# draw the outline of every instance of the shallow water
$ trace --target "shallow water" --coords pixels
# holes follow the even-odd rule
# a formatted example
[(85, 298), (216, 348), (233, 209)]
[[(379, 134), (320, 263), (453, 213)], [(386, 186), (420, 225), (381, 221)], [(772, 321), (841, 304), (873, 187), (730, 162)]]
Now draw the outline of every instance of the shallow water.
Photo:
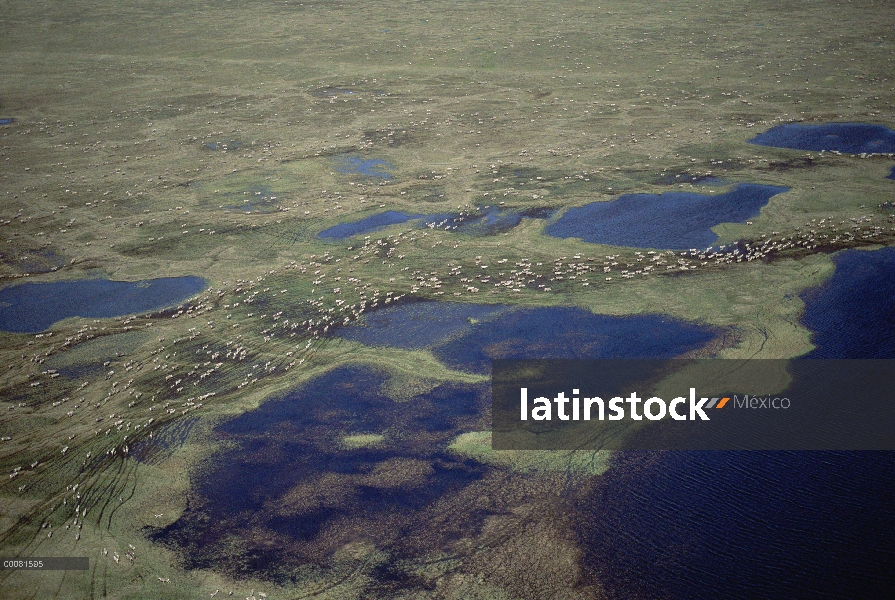
[(445, 302), (416, 302), (381, 309), (364, 316), (364, 325), (357, 324), (338, 329), (338, 333), (340, 337), (373, 346), (386, 346), (410, 349), (421, 349), (445, 342), (452, 337), (471, 330), (474, 321), (487, 321), (501, 314), (513, 310), (512, 306)]
[(391, 179), (391, 174), (387, 172), (395, 168), (392, 164), (380, 159), (365, 159), (355, 156), (344, 156), (336, 159), (336, 169), (339, 173), (346, 174), (357, 174), (372, 177), (376, 177), (384, 179)]
[(545, 208), (536, 208), (519, 211), (511, 209), (504, 210), (490, 207), (481, 212), (463, 213), (414, 214), (397, 211), (386, 211), (352, 222), (343, 222), (320, 232), (317, 236), (324, 239), (346, 239), (355, 235), (371, 233), (395, 224), (417, 221), (414, 227), (442, 229), (472, 235), (491, 235), (511, 229), (516, 226), (525, 218), (548, 219), (555, 213), (555, 209)]
[(373, 232), (397, 224), (421, 218), (424, 215), (412, 214), (396, 211), (386, 211), (352, 222), (343, 222), (320, 232), (317, 236), (324, 239), (335, 239), (342, 240), (353, 236)]
[(176, 305), (204, 289), (207, 283), (200, 277), (189, 276), (173, 278), (164, 278), (134, 282), (114, 281), (98, 279), (21, 284), (0, 289), (0, 330), (24, 333), (42, 332), (58, 321), (69, 317), (106, 318), (149, 311)]
[(15, 118), (0, 118), (0, 125), (7, 125), (11, 124), (15, 122)]
[(548, 208), (534, 208), (525, 210), (505, 209), (494, 207), (487, 207), (470, 214), (451, 213), (427, 216), (422, 223), (427, 226), (431, 225), (435, 227), (464, 234), (480, 236), (492, 235), (509, 230), (517, 226), (525, 218), (540, 219), (549, 219), (558, 211)]
[(562, 238), (579, 238), (586, 242), (620, 246), (677, 250), (709, 247), (719, 239), (711, 230), (713, 226), (726, 222), (741, 222), (758, 215), (761, 209), (773, 196), (788, 191), (786, 187), (750, 184), (739, 184), (726, 193), (711, 196), (687, 192), (670, 192), (662, 194), (627, 194), (608, 202), (596, 202), (568, 210), (556, 221), (546, 226), (545, 234)]
[[(276, 578), (280, 569), (329, 556), (360, 532), (394, 557), (419, 557), (444, 550), (459, 536), (473, 536), (488, 514), (455, 506), (442, 515), (445, 504), (455, 502), (461, 490), (479, 481), (490, 467), (446, 452), (445, 447), (458, 433), (486, 427), (490, 396), (487, 384), (444, 383), (400, 403), (387, 394), (389, 375), (370, 367), (354, 365), (337, 368), (216, 428), (217, 435), (236, 446), (213, 457), (196, 484), (197, 494), (179, 521), (154, 533), (155, 539), (188, 551), (186, 561), (190, 568), (218, 567), (246, 574), (257, 568)], [(382, 309), (367, 316), (367, 325), (342, 328), (339, 335), (363, 343), (415, 349), (429, 348), (452, 366), (486, 372), (491, 357), (518, 356), (577, 357), (611, 355), (668, 356), (698, 347), (716, 335), (712, 330), (659, 317), (617, 318), (595, 315), (576, 308), (521, 309), (502, 305), (423, 302)], [(342, 435), (382, 435), (382, 441), (364, 448), (342, 446)], [(237, 550), (224, 542), (235, 533), (245, 540)], [(431, 519), (439, 514), (450, 526), (433, 530)]]
[(10, 267), (24, 273), (35, 274), (47, 273), (54, 271), (68, 263), (64, 256), (58, 255), (51, 250), (42, 249), (30, 251), (11, 253), (5, 253), (0, 250), (0, 260)]
[(832, 123), (820, 125), (809, 125), (797, 123), (789, 123), (776, 126), (750, 140), (751, 144), (803, 150), (822, 151), (836, 151), (853, 154), (869, 153), (886, 153), (895, 152), (895, 131), (885, 126), (857, 123)]
[(483, 305), (445, 302), (419, 302), (381, 310), (365, 317), (365, 322), (340, 329), (337, 335), (370, 345), (415, 349), (428, 348), (449, 367), (481, 373), (489, 372), (492, 358), (670, 358), (702, 347), (719, 333), (711, 328), (655, 315), (620, 317), (593, 314), (583, 309), (566, 307), (518, 308), (502, 305)]
[(655, 315), (619, 317), (594, 314), (579, 308), (554, 307), (518, 309), (501, 314), (493, 319), (474, 326), (463, 334), (435, 346), (432, 351), (448, 366), (484, 374), (490, 372), (490, 360), (495, 359), (512, 359), (657, 358), (670, 358), (700, 348), (716, 337), (719, 332), (709, 327)]
[[(177, 522), (153, 534), (158, 541), (189, 550), (185, 559), (188, 568), (214, 567), (257, 576), (257, 569), (275, 578), (323, 555), (327, 557), (346, 543), (356, 541), (358, 532), (381, 548), (395, 552), (415, 538), (414, 532), (426, 524), (415, 515), (433, 509), (433, 504), (481, 477), (486, 467), (442, 451), (457, 428), (473, 427), (487, 402), (487, 385), (443, 384), (406, 402), (396, 402), (380, 391), (389, 376), (365, 366), (345, 366), (329, 372), (284, 395), (217, 427), (216, 435), (236, 446), (215, 456), (196, 482), (197, 495)], [(344, 434), (384, 434), (384, 442), (368, 448), (344, 448), (339, 441)], [(225, 544), (236, 533), (248, 544), (241, 550)], [(438, 545), (441, 533), (429, 531), (427, 543)]]

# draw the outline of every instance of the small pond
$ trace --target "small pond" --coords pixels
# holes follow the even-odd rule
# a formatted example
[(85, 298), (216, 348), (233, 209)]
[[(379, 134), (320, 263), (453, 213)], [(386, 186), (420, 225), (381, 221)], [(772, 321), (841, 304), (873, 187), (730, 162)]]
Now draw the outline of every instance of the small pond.
[(96, 279), (19, 284), (0, 289), (0, 330), (23, 333), (33, 333), (46, 330), (55, 323), (68, 317), (106, 318), (149, 311), (176, 305), (203, 290), (206, 286), (205, 280), (199, 277), (187, 276), (131, 282)]

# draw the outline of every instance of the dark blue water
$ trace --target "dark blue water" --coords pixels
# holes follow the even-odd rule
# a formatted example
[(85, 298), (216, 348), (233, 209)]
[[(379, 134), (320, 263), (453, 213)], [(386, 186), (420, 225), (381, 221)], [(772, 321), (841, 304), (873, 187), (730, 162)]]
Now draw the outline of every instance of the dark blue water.
[[(155, 533), (156, 539), (188, 551), (184, 560), (189, 568), (219, 567), (256, 577), (259, 571), (277, 577), (281, 569), (290, 571), (308, 562), (322, 562), (347, 542), (365, 539), (396, 554), (422, 530), (426, 530), (427, 544), (445, 544), (446, 531), (432, 531), (423, 513), (439, 499), (450, 496), (482, 476), (487, 468), (442, 451), (456, 431), (473, 427), (488, 403), (487, 385), (443, 384), (404, 403), (385, 396), (381, 389), (388, 375), (364, 366), (344, 366), (317, 377), (281, 398), (267, 401), (258, 408), (218, 426), (216, 434), (235, 446), (215, 456), (194, 484), (198, 494), (177, 522)], [(374, 448), (344, 449), (338, 441), (345, 433), (386, 433), (386, 440)], [(481, 517), (457, 515), (457, 527), (468, 527), (467, 534), (481, 525)], [(246, 550), (242, 556), (225, 541), (238, 534)]]
[(895, 166), (892, 166), (890, 170), (890, 174), (885, 178), (892, 180), (895, 180)]
[(353, 236), (372, 232), (396, 224), (422, 218), (423, 215), (418, 215), (394, 211), (387, 211), (375, 214), (357, 221), (341, 223), (320, 232), (317, 236), (324, 239), (335, 239), (342, 240)]
[(491, 359), (536, 359), (633, 358), (669, 358), (700, 348), (716, 337), (718, 331), (707, 327), (656, 315), (621, 317), (599, 315), (575, 308), (545, 308), (518, 309), (471, 328), (468, 333), (433, 347), (434, 354), (451, 367), (481, 373), (489, 373)]
[(775, 195), (785, 192), (790, 188), (752, 184), (740, 184), (724, 194), (711, 196), (685, 192), (671, 192), (663, 194), (627, 194), (609, 202), (595, 202), (579, 208), (571, 208), (556, 221), (546, 226), (545, 234), (562, 238), (579, 238), (586, 242), (620, 246), (663, 249), (707, 248), (719, 238), (710, 229), (723, 222), (741, 222), (758, 215), (762, 207)]
[(391, 179), (391, 175), (388, 171), (395, 169), (393, 165), (381, 159), (365, 159), (355, 156), (344, 156), (336, 160), (336, 170), (341, 173), (346, 174), (355, 174), (386, 179)]
[(0, 118), (0, 125), (7, 125), (11, 124), (15, 122), (15, 118)]
[(883, 126), (857, 123), (833, 123), (821, 125), (807, 125), (795, 123), (776, 126), (750, 140), (752, 144), (803, 150), (822, 151), (836, 151), (853, 154), (869, 153), (886, 153), (895, 152), (895, 130)]
[(138, 313), (176, 305), (203, 290), (207, 284), (201, 277), (164, 278), (135, 282), (112, 281), (101, 279), (53, 282), (49, 283), (29, 283), (3, 288), (0, 292), (0, 330), (23, 333), (32, 333), (47, 330), (53, 323), (69, 317), (105, 318)]
[[(610, 598), (688, 599), (823, 599), (892, 598), (895, 584), (895, 452), (635, 452), (623, 454), (597, 487), (579, 501), (579, 535), (585, 551), (583, 563), (587, 575), (601, 581)], [(836, 272), (830, 281), (801, 295), (807, 306), (803, 323), (813, 331), (816, 348), (808, 358), (893, 358), (895, 333), (895, 247), (876, 251), (845, 251), (835, 256)]]
[(836, 269), (831, 279), (818, 287), (804, 292), (801, 296), (807, 308), (801, 322), (813, 332), (812, 341), (817, 347), (805, 358), (895, 358), (895, 246), (873, 251), (852, 250), (840, 252), (833, 257)]
[(895, 562), (895, 512), (892, 501), (895, 496), (895, 452), (718, 452), (627, 453), (582, 502), (578, 530), (585, 554), (583, 561), (589, 576), (599, 579), (612, 599), (750, 600), (758, 598), (791, 599), (861, 599), (891, 598), (895, 585), (892, 566)]
[(338, 335), (346, 339), (357, 341), (366, 345), (396, 347), (408, 349), (423, 349), (445, 341), (462, 333), (470, 331), (473, 326), (470, 320), (485, 321), (512, 310), (511, 306), (445, 302), (417, 302), (378, 310), (364, 317), (365, 325), (353, 325), (338, 329)]
[(437, 357), (450, 367), (480, 373), (490, 373), (490, 360), (500, 358), (670, 358), (702, 347), (719, 333), (711, 328), (655, 315), (620, 317), (593, 314), (583, 309), (564, 307), (532, 308), (435, 302), (422, 302), (385, 309), (366, 317), (365, 325), (354, 325), (339, 330), (340, 336), (367, 344), (415, 349), (430, 348)]

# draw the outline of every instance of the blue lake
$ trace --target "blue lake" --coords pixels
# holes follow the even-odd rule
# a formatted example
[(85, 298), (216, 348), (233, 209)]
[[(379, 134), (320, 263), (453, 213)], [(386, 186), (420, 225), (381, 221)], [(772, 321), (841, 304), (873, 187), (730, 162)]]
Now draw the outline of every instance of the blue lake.
[(602, 583), (609, 599), (637, 598), (695, 600), (775, 598), (788, 599), (815, 598), (835, 599), (886, 598), (895, 589), (893, 532), (895, 528), (895, 513), (891, 500), (895, 492), (895, 452), (761, 452), (632, 452), (621, 457), (588, 497), (577, 502), (580, 511), (577, 531), (584, 550), (583, 565), (586, 575)]
[(547, 235), (563, 238), (579, 238), (586, 242), (620, 246), (663, 249), (707, 248), (719, 239), (710, 229), (716, 225), (727, 222), (741, 222), (758, 215), (762, 207), (775, 195), (785, 192), (790, 188), (755, 184), (739, 184), (726, 193), (711, 196), (687, 192), (672, 192), (661, 194), (626, 194), (608, 202), (597, 202), (568, 210), (556, 221), (547, 225), (544, 230)]
[(895, 131), (885, 126), (857, 123), (832, 123), (820, 125), (808, 125), (797, 123), (790, 123), (776, 126), (750, 140), (750, 144), (814, 151), (836, 151), (853, 154), (869, 153), (886, 153), (895, 152)]
[(895, 166), (892, 166), (890, 170), (890, 174), (885, 178), (892, 180), (895, 180)]
[(176, 305), (203, 290), (207, 284), (201, 277), (190, 277), (164, 278), (134, 282), (114, 281), (99, 279), (24, 284), (7, 287), (0, 290), (0, 330), (22, 333), (42, 332), (58, 321), (75, 316), (90, 318), (105, 318), (138, 313)]
[(670, 358), (704, 346), (720, 332), (711, 328), (655, 315), (620, 317), (593, 314), (583, 309), (567, 307), (533, 308), (441, 302), (419, 302), (383, 309), (365, 317), (365, 323), (338, 329), (339, 336), (369, 345), (415, 349), (428, 348), (449, 367), (480, 373), (489, 373), (492, 358)]
[(840, 252), (833, 257), (836, 269), (831, 279), (818, 287), (804, 292), (801, 296), (807, 307), (801, 322), (813, 332), (812, 342), (818, 347), (805, 358), (895, 358), (895, 246), (873, 251), (852, 250)]
[(0, 125), (7, 125), (11, 124), (15, 122), (15, 118), (0, 118)]
[(381, 159), (365, 159), (355, 156), (344, 156), (336, 159), (336, 170), (343, 174), (357, 174), (372, 177), (376, 177), (384, 179), (391, 179), (390, 171), (394, 169), (393, 165)]
[[(890, 597), (895, 586), (895, 509), (891, 500), (895, 497), (895, 452), (626, 452), (586, 499), (578, 499), (579, 537), (584, 549), (583, 567), (587, 577), (600, 581), (610, 598), (696, 599), (815, 598), (842, 599)], [(807, 308), (802, 322), (813, 331), (816, 348), (807, 358), (894, 358), (895, 348), (895, 247), (874, 251), (844, 251), (835, 256), (836, 271), (830, 281), (801, 295)]]

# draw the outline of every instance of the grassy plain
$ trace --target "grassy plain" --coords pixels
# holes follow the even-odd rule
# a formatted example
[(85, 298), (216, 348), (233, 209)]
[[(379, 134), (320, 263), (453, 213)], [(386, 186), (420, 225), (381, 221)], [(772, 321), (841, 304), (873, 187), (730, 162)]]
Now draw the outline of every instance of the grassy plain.
[[(368, 363), (395, 375), (389, 394), (401, 403), (440, 381), (477, 382), (481, 377), (449, 370), (427, 351), (368, 348), (330, 335), (363, 302), (384, 306), (388, 297), (584, 307), (608, 315), (659, 313), (718, 326), (730, 332), (717, 356), (778, 358), (800, 355), (811, 348), (798, 293), (832, 274), (831, 250), (891, 242), (889, 169), (892, 159), (766, 148), (745, 141), (779, 122), (852, 121), (893, 125), (895, 54), (892, 10), (884, 1), (824, 2), (555, 2), (149, 1), (129, 4), (76, 0), (64, 2), (0, 2), (0, 117), (16, 121), (0, 127), (0, 275), (4, 284), (101, 276), (125, 280), (200, 274), (210, 288), (179, 309), (111, 319), (67, 319), (41, 335), (0, 335), (0, 555), (87, 555), (89, 572), (0, 572), (0, 595), (6, 598), (188, 598), (264, 592), (271, 598), (599, 598), (600, 583), (582, 578), (574, 533), (562, 515), (570, 495), (557, 495), (605, 469), (605, 455), (499, 456), (488, 448), (487, 422), (477, 431), (459, 431), (447, 450), (491, 466), (487, 476), (455, 497), (442, 499), (408, 535), (424, 540), (414, 547), (361, 534), (293, 570), (290, 578), (241, 577), (228, 567), (184, 569), (183, 552), (149, 541), (147, 530), (175, 523), (194, 493), (190, 483), (223, 443), (212, 427), (347, 361)], [(720, 242), (796, 239), (851, 230), (855, 239), (790, 248), (763, 259), (722, 264), (687, 257), (691, 267), (637, 277), (603, 276), (605, 257), (633, 266), (646, 250), (608, 247), (542, 235), (543, 220), (525, 220), (510, 232), (478, 237), (401, 225), (343, 242), (321, 242), (316, 232), (387, 209), (434, 213), (501, 203), (516, 209), (577, 206), (624, 193), (723, 189), (661, 182), (676, 173), (786, 186), (751, 223), (719, 225)], [(389, 180), (338, 173), (335, 159), (345, 153), (384, 160), (395, 167)], [(182, 444), (137, 460), (134, 449), (194, 417)], [(490, 516), (448, 542), (430, 542), (431, 533), (479, 510)], [(333, 437), (334, 448), (378, 447), (380, 436)], [(101, 369), (79, 378), (58, 377), (58, 369), (101, 363)], [(237, 558), (261, 542), (233, 536), (230, 553)], [(470, 280), (485, 264), (495, 278), (485, 286)], [(502, 285), (518, 268), (532, 271), (523, 284)]]

